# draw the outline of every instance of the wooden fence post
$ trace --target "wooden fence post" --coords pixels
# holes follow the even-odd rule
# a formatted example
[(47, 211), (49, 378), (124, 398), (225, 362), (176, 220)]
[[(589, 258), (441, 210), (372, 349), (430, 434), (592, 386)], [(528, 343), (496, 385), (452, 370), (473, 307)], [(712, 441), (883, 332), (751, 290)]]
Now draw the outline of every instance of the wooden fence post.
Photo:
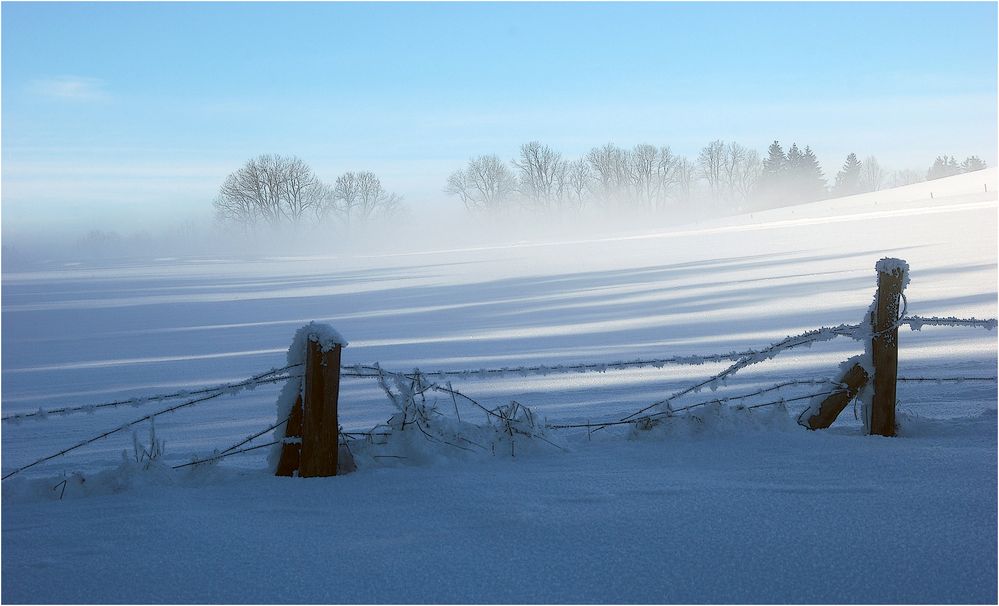
[(878, 262), (876, 267), (878, 275), (878, 287), (875, 305), (871, 320), (873, 329), (872, 346), (872, 354), (874, 370), (873, 385), (874, 390), (870, 415), (869, 433), (874, 435), (895, 436), (896, 383), (898, 360), (898, 327), (896, 323), (900, 313), (900, 298), (907, 280), (908, 266), (903, 260), (886, 258)]
[(854, 399), (867, 383), (869, 379), (868, 375), (861, 365), (855, 364), (838, 379), (839, 383), (846, 386), (846, 390), (840, 390), (824, 399), (815, 413), (805, 421), (805, 426), (812, 430), (829, 428), (850, 401)]
[(307, 343), (304, 384), (301, 462), (299, 470), (299, 477), (318, 477), (335, 476), (337, 472), (339, 444), (339, 429), (337, 408), (340, 373), (341, 345), (336, 344), (328, 351), (323, 351), (320, 343), (310, 338)]
[[(301, 462), (303, 415), (303, 402), (300, 394), (293, 406), (285, 428), (285, 442), (282, 447), (279, 461), (275, 475), (280, 476), (292, 477), (296, 471), (300, 468)], [(289, 440), (298, 439), (297, 443)]]

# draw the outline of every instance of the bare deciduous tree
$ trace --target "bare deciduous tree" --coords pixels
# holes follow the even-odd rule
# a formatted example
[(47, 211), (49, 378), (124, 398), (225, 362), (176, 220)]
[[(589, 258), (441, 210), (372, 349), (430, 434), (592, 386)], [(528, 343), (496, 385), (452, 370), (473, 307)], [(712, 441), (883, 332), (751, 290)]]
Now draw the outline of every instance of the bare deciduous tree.
[(747, 201), (757, 185), (763, 170), (763, 165), (758, 152), (744, 147), (736, 142), (731, 142), (726, 148), (724, 164), (724, 174), (725, 184), (731, 199), (743, 202)]
[(740, 180), (741, 171), (745, 156), (748, 150), (736, 142), (732, 142), (724, 147), (723, 151), (721, 171), (724, 187), (730, 199), (735, 197), (736, 185)]
[(629, 173), (632, 190), (636, 202), (650, 210), (663, 207), (670, 188), (676, 180), (676, 167), (677, 159), (672, 153), (668, 146), (658, 147), (647, 144), (640, 144), (635, 146), (628, 156), (629, 162)]
[(919, 171), (910, 169), (893, 170), (887, 179), (889, 187), (897, 187), (919, 183), (925, 180), (925, 174)]
[(246, 165), (228, 176), (221, 187), (214, 203), (217, 218), (221, 221), (240, 225), (248, 229), (260, 221), (276, 228), (286, 221), (297, 225), (309, 211), (316, 211), (325, 203), (328, 193), (326, 186), (315, 176), (310, 167), (298, 158), (275, 155), (263, 155), (248, 161)]
[(337, 178), (330, 199), (332, 213), (346, 225), (358, 222), (364, 223), (377, 216), (389, 216), (397, 212), (401, 204), (401, 197), (384, 189), (379, 179), (372, 172), (363, 171), (359, 172), (347, 172)]
[(297, 158), (290, 158), (285, 167), (285, 177), (282, 181), (285, 216), (295, 225), (300, 225), (307, 213), (312, 212), (317, 213), (327, 204), (330, 194), (329, 187), (319, 179), (303, 161)]
[(535, 140), (521, 146), (519, 158), (513, 161), (513, 165), (518, 171), (519, 190), (529, 205), (542, 210), (548, 210), (560, 202), (566, 182), (567, 164), (560, 153)]
[(697, 169), (696, 165), (685, 157), (681, 157), (676, 164), (676, 191), (677, 197), (681, 203), (686, 203), (690, 201), (692, 196), (694, 184), (697, 178)]
[(613, 201), (620, 201), (628, 198), (629, 170), (628, 152), (609, 143), (599, 148), (594, 148), (587, 154), (586, 159), (595, 175), (595, 192), (603, 203), (609, 203)]
[(460, 197), (467, 210), (484, 210), (492, 212), (501, 210), (509, 204), (516, 190), (516, 179), (512, 171), (495, 155), (484, 155), (470, 160), (465, 170), (456, 171), (449, 176), (446, 193)]
[(723, 188), (723, 169), (726, 148), (725, 143), (721, 140), (714, 140), (702, 149), (698, 157), (698, 165), (701, 175), (708, 183), (711, 194), (713, 199), (718, 200), (721, 196)]
[(879, 191), (883, 186), (887, 175), (885, 171), (874, 156), (869, 156), (862, 162), (860, 170), (860, 191), (870, 192), (873, 191)]
[(583, 206), (590, 189), (593, 176), (589, 163), (585, 160), (581, 159), (570, 163), (567, 169), (568, 191), (568, 198), (572, 204), (579, 208)]

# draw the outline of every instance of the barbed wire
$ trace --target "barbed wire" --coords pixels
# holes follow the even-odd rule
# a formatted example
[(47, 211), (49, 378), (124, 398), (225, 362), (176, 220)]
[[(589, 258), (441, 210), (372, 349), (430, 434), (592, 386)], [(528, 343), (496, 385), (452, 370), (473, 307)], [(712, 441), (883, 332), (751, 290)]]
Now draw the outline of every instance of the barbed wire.
[(152, 413), (120, 425), (112, 429), (77, 443), (58, 452), (41, 458), (21, 467), (17, 468), (3, 476), (0, 480), (5, 480), (32, 467), (64, 455), (72, 451), (107, 437), (143, 422), (168, 413), (225, 395), (226, 391), (220, 391), (212, 394), (186, 401)]
[(295, 364), (279, 368), (273, 368), (267, 371), (240, 381), (192, 390), (182, 390), (171, 393), (137, 397), (95, 404), (45, 409), (40, 408), (36, 411), (25, 413), (15, 413), (1, 417), (1, 421), (18, 423), (24, 420), (38, 420), (45, 419), (50, 416), (64, 416), (77, 413), (91, 413), (101, 410), (126, 406), (136, 407), (147, 403), (214, 393), (218, 392), (232, 394), (261, 385), (280, 382), (291, 378), (303, 376), (290, 374), (277, 377), (271, 376), (302, 365)]
[[(441, 377), (482, 378), (511, 375), (523, 376), (597, 372), (647, 367), (660, 368), (667, 365), (700, 365), (725, 361), (735, 361), (758, 354), (771, 348), (761, 350), (750, 349), (725, 353), (679, 355), (661, 358), (644, 358), (607, 362), (585, 362), (551, 365), (528, 365), (513, 367), (490, 367), (475, 369), (441, 369), (430, 371), (421, 370), (421, 374), (427, 377)], [(989, 330), (996, 328), (998, 319), (955, 318), (909, 316), (901, 318), (893, 328), (906, 324), (916, 330), (923, 325), (984, 327)], [(792, 340), (814, 333), (824, 333), (835, 330), (836, 336), (848, 336), (858, 339), (871, 337), (870, 328), (863, 324), (843, 324), (835, 327), (815, 329), (794, 337), (787, 337), (784, 341)], [(378, 374), (371, 365), (342, 365), (341, 376), (349, 378), (377, 378)]]
[(742, 358), (722, 371), (700, 382), (678, 391), (639, 410), (621, 419), (624, 422), (639, 416), (651, 409), (664, 404), (669, 408), (671, 401), (693, 392), (697, 392), (706, 387), (716, 388), (718, 384), (745, 367), (771, 359), (780, 353), (793, 348), (818, 342), (831, 340), (839, 336), (847, 336), (855, 338), (862, 325), (844, 325), (834, 327), (824, 327), (783, 339), (756, 353)]
[[(421, 374), (429, 378), (445, 378), (449, 377), (472, 378), (501, 377), (511, 375), (518, 376), (562, 374), (596, 372), (600, 373), (608, 371), (647, 367), (661, 368), (668, 365), (700, 365), (711, 363), (736, 360), (756, 352), (751, 349), (749, 350), (700, 355), (680, 355), (663, 358), (638, 359), (625, 361), (601, 362), (587, 362), (553, 365), (543, 365), (453, 370), (421, 371)], [(343, 370), (355, 371), (347, 376), (359, 378), (376, 378), (377, 374), (363, 371), (364, 366), (343, 366)]]
[[(570, 364), (450, 370), (419, 371), (424, 377), (442, 377), (481, 378), (511, 375), (522, 376), (598, 372), (646, 367), (661, 368), (668, 365), (700, 365), (728, 361), (737, 361), (764, 354), (783, 342), (811, 336), (807, 341), (827, 340), (835, 336), (850, 336), (856, 338), (861, 325), (857, 324), (851, 325), (844, 324), (834, 327), (825, 327), (806, 332), (794, 337), (788, 337), (782, 341), (762, 349), (749, 349), (724, 353), (679, 355), (662, 358), (653, 358), (606, 362), (583, 362)], [(341, 377), (354, 378), (378, 378), (377, 368), (385, 370), (378, 365), (342, 365)], [(805, 343), (793, 343), (780, 349), (788, 349)]]
[[(432, 383), (427, 386), (427, 390), (443, 393), (465, 400), (478, 408), (488, 415), (492, 416), (498, 419), (503, 419), (504, 417), (492, 410), (488, 408), (473, 398), (463, 393), (449, 385), (443, 386), (437, 383)], [(374, 372), (373, 377), (378, 378), (380, 373), (382, 380), (386, 375), (413, 381), (418, 381), (420, 377), (426, 376), (417, 369), (409, 373), (403, 373), (391, 371), (382, 368), (376, 363), (369, 366), (361, 365), (354, 367), (367, 371)]]
[(979, 376), (975, 377), (897, 377), (895, 381), (902, 382), (933, 382), (937, 383), (950, 382), (999, 382), (999, 377), (995, 376)]
[[(173, 466), (173, 469), (215, 462), (231, 454), (234, 454), (237, 449), (270, 431), (275, 429), (288, 421), (290, 416), (258, 432), (253, 434), (222, 451), (216, 451), (210, 456), (199, 459), (195, 457), (189, 463)], [(237, 452), (244, 452), (247, 450), (252, 450), (259, 447), (254, 447)], [(284, 440), (279, 440), (269, 444), (272, 445)]]
[[(586, 362), (567, 364), (451, 370), (420, 371), (425, 377), (440, 377), (483, 378), (493, 376), (516, 375), (521, 376), (597, 372), (648, 367), (661, 368), (667, 365), (700, 365), (725, 361), (737, 361), (755, 356), (772, 348), (779, 343), (763, 350), (750, 349), (725, 353), (679, 355), (662, 358), (639, 359), (607, 362)], [(79, 413), (92, 413), (99, 410), (124, 406), (139, 406), (146, 403), (232, 390), (252, 388), (258, 385), (278, 382), (301, 375), (271, 376), (304, 365), (300, 363), (269, 370), (244, 380), (205, 388), (178, 391), (93, 404), (45, 409), (24, 413), (16, 413), (0, 417), (0, 421), (13, 422)], [(924, 326), (959, 326), (982, 327), (992, 331), (997, 325), (997, 319), (909, 316), (899, 320), (895, 326), (906, 324), (916, 332)], [(378, 372), (372, 365), (342, 365), (341, 378), (378, 378)], [(861, 324), (849, 325), (844, 324), (830, 329), (822, 328), (808, 332), (821, 333), (831, 330), (842, 336), (862, 337), (867, 335)], [(810, 333), (804, 333), (795, 337), (788, 337), (784, 342), (804, 337)], [(802, 343), (797, 343), (785, 348), (794, 347)], [(810, 343), (822, 339), (809, 339)]]
[(912, 316), (901, 318), (900, 324), (906, 324), (910, 326), (911, 330), (918, 331), (924, 326), (975, 327), (980, 327), (990, 331), (996, 329), (999, 320), (995, 319), (962, 318), (950, 317), (931, 317)]
[[(697, 365), (734, 359), (733, 364), (711, 377), (672, 394), (618, 420), (598, 423), (545, 425), (552, 429), (583, 428), (601, 428), (655, 419), (709, 404), (719, 404), (745, 399), (794, 385), (819, 384), (841, 385), (829, 379), (787, 381), (749, 393), (712, 399), (675, 409), (671, 405), (671, 401), (706, 387), (713, 389), (743, 368), (771, 359), (784, 351), (843, 336), (861, 340), (870, 336), (870, 328), (861, 324), (822, 327), (786, 338), (760, 350), (752, 349), (724, 354), (697, 355), (603, 363), (583, 363), (549, 366), (543, 365), (465, 370), (442, 370), (427, 372), (398, 373), (381, 368), (379, 364), (367, 365), (341, 366), (341, 376), (348, 378), (377, 378), (383, 382), (386, 374), (422, 383), (421, 377), (439, 377), (458, 376), (470, 378), (483, 376), (515, 374), (519, 375), (596, 372), (643, 367), (661, 367), (670, 364)], [(300, 378), (301, 374), (276, 375), (304, 364), (293, 364), (280, 368), (274, 368), (241, 381), (211, 387), (81, 406), (65, 407), (4, 416), (1, 421), (11, 421), (77, 413), (184, 397), (204, 395), (143, 416), (13, 470), (0, 479), (5, 480), (23, 471), (156, 417), (196, 404), (264, 384)], [(997, 327), (997, 319), (910, 316), (900, 319), (897, 324), (908, 324), (912, 330), (919, 330), (924, 326), (958, 326), (981, 327), (991, 331)], [(174, 469), (212, 461), (276, 444), (282, 441), (240, 449), (244, 445), (285, 423), (285, 419), (208, 458), (179, 465)], [(424, 391), (434, 390), (470, 402), (488, 415), (504, 420), (509, 420), (448, 384), (428, 383)], [(897, 381), (930, 382), (998, 381), (997, 376), (985, 377), (898, 377)], [(749, 409), (844, 392), (840, 389), (751, 405)], [(664, 404), (667, 410), (642, 416), (648, 410)], [(373, 435), (373, 432), (352, 432), (344, 435)]]
[[(735, 401), (740, 401), (789, 387), (808, 385), (831, 385), (840, 388), (819, 394), (842, 392), (843, 384), (831, 379), (806, 379), (804, 380), (792, 380), (776, 384), (750, 392), (716, 398), (693, 403), (680, 408), (672, 408), (668, 410), (634, 418), (603, 422), (590, 422), (578, 424), (550, 424), (545, 426), (552, 429), (583, 428), (601, 428), (609, 426), (630, 424), (676, 413), (711, 404), (725, 404)], [(804, 398), (785, 398), (766, 403), (763, 405), (771, 405), (782, 401), (787, 402)], [(747, 406), (747, 408), (759, 407), (759, 405)]]
[(282, 442), (282, 440), (277, 440), (268, 443), (254, 446), (218, 455), (209, 459), (197, 460), (186, 463), (173, 466), (172, 469), (178, 469), (182, 468), (206, 463), (212, 461), (216, 461), (231, 456), (264, 448), (278, 444)]

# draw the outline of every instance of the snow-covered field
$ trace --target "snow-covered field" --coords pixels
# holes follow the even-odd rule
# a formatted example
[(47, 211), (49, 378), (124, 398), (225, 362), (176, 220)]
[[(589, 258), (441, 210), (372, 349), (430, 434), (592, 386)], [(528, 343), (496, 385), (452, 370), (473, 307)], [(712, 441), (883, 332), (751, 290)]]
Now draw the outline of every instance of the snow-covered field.
[[(277, 384), (216, 399), (157, 418), (156, 433), (167, 444), (159, 465), (123, 464), (122, 451), (133, 456), (133, 432), (125, 430), (2, 481), (2, 601), (7, 602), (308, 602), (806, 602), (995, 602), (997, 598), (996, 382), (900, 382), (899, 438), (867, 437), (849, 407), (830, 430), (809, 433), (793, 422), (815, 385), (790, 386), (776, 395), (790, 402), (745, 412), (710, 406), (644, 433), (620, 425), (590, 434), (584, 429), (548, 430), (549, 442), (525, 439), (515, 451), (471, 453), (422, 440), (400, 450), (364, 451), (408, 458), (358, 456), (358, 472), (331, 479), (273, 478), (265, 468), (266, 448), (227, 458), (212, 466), (168, 468), (225, 448), (276, 422)], [(2, 407), (4, 416), (216, 385), (282, 366), (295, 329), (311, 320), (328, 322), (348, 338), (343, 363), (432, 371), (619, 361), (713, 354), (757, 348), (817, 327), (860, 323), (875, 291), (874, 264), (883, 256), (904, 258), (910, 265), (909, 316), (997, 317), (997, 171), (989, 170), (903, 188), (661, 230), (478, 247), (455, 246), (440, 237), (411, 253), (277, 258), (163, 258), (22, 268), (2, 274)], [(454, 387), (492, 408), (517, 400), (554, 425), (619, 419), (726, 368), (727, 361), (585, 373), (511, 373), (450, 377)], [(995, 377), (997, 368), (997, 333), (979, 328), (929, 326), (900, 332), (899, 376), (907, 378)], [(3, 474), (172, 403), (149, 403), (2, 425)], [(742, 370), (717, 391), (692, 393), (672, 401), (673, 408), (794, 380), (833, 378), (841, 361), (863, 350), (857, 341), (840, 337)], [(339, 415), (345, 430), (366, 430), (396, 412), (373, 380), (344, 378)], [(483, 412), (461, 403), (464, 422), (485, 423)], [(442, 412), (453, 413), (453, 402), (437, 395)], [(773, 400), (773, 392), (743, 403)]]

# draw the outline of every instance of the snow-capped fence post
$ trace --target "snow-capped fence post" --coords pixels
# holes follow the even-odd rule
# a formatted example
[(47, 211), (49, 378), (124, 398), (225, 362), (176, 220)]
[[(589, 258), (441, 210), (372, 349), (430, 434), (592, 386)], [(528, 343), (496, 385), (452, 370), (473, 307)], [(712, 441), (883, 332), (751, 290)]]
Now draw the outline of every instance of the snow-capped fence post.
[(289, 364), (304, 364), (304, 374), (299, 381), (288, 385), (279, 402), (279, 418), (287, 416), (275, 476), (293, 476), (297, 470), (298, 477), (324, 477), (337, 475), (339, 454), (338, 397), (339, 393), (341, 350), (348, 343), (330, 326), (311, 323), (297, 332), (289, 354)]
[(872, 360), (874, 369), (873, 386), (873, 395), (870, 414), (869, 433), (874, 435), (895, 436), (895, 416), (898, 357), (898, 324), (901, 317), (899, 304), (902, 293), (908, 281), (908, 265), (903, 259), (885, 258), (877, 262), (878, 288), (875, 302), (872, 308), (871, 321), (873, 333), (872, 340)]

